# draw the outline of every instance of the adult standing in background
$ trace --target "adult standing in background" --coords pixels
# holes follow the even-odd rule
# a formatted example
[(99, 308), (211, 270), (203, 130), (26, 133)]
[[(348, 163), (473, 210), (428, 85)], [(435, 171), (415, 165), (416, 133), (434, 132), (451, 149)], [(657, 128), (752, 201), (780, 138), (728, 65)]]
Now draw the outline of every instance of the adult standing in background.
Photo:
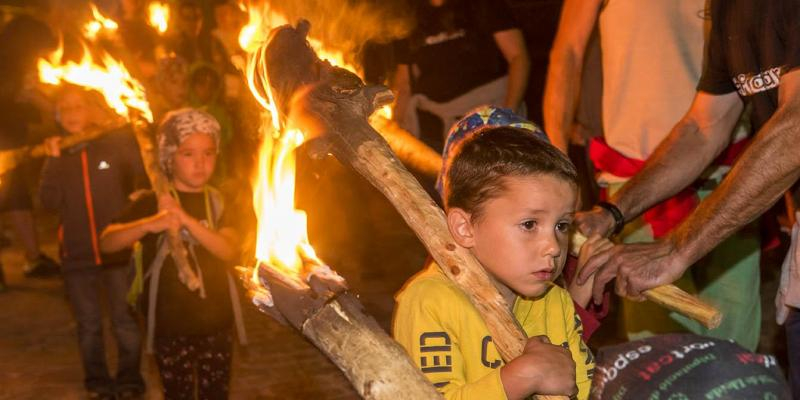
[[(554, 144), (566, 152), (581, 89), (580, 75), (588, 39), (596, 25), (599, 29), (602, 56), (603, 84), (602, 106), (603, 138), (592, 139), (588, 153), (598, 174), (598, 182), (610, 197), (607, 201), (591, 211), (610, 224), (592, 232), (607, 236), (615, 230), (608, 208), (616, 204), (617, 193), (651, 156), (691, 105), (702, 70), (704, 49), (705, 0), (567, 0), (564, 4), (558, 33), (552, 50), (544, 103), (545, 129)], [(734, 340), (752, 351), (758, 344), (760, 329), (759, 271), (760, 245), (756, 229), (749, 229), (731, 237), (701, 262), (694, 275), (688, 274), (676, 283), (687, 291), (697, 293), (719, 307), (726, 317), (722, 325), (714, 330), (708, 330), (697, 323), (674, 313), (670, 314), (654, 304), (623, 300), (622, 315), (628, 339), (636, 339), (655, 334), (688, 329), (696, 333)], [(725, 144), (735, 142), (716, 163), (711, 163), (716, 154), (670, 193), (641, 207), (642, 219), (629, 214), (629, 223), (624, 231), (617, 230), (624, 242), (648, 242), (665, 235), (693, 210), (696, 204), (718, 185), (738, 151), (742, 150), (746, 129), (734, 136), (728, 128)]]
[(398, 42), (396, 50), (398, 65), (394, 73), (393, 88), (397, 94), (393, 116), (401, 125), (417, 136), (421, 136), (420, 120), (417, 113), (419, 109), (438, 117), (441, 125), (430, 131), (431, 141), (440, 147), (445, 134), (453, 123), (474, 107), (490, 104), (520, 111), (527, 86), (530, 62), (521, 30), (517, 26), (505, 1), (473, 0), (418, 0), (415, 4), (416, 27), (408, 37)]

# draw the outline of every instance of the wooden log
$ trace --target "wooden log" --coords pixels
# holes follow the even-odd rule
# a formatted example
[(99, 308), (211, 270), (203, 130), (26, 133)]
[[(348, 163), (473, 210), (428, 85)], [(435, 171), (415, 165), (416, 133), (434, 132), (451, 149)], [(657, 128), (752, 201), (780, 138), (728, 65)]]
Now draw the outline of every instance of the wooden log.
[(263, 58), (261, 68), (265, 69), (282, 116), (289, 116), (290, 128), (295, 127), (312, 136), (325, 141), (325, 145), (315, 146), (317, 151), (332, 152), (342, 163), (350, 165), (386, 196), (417, 235), (445, 274), (464, 292), (483, 318), (501, 357), (508, 362), (522, 354), (527, 338), (511, 313), (509, 306), (499, 293), (486, 272), (469, 250), (457, 245), (450, 235), (443, 212), (393, 154), (386, 142), (368, 123), (368, 118), (376, 108), (388, 104), (394, 98), (389, 90), (381, 86), (365, 87), (360, 78), (346, 70), (335, 68), (319, 60), (306, 41), (309, 26), (301, 22), (296, 29), (287, 26), (274, 31), (266, 48), (260, 49), (257, 55)]
[[(709, 329), (714, 329), (720, 325), (722, 318), (722, 314), (718, 309), (695, 296), (691, 295), (674, 285), (668, 284), (644, 291), (643, 294), (647, 299), (664, 307), (688, 317), (702, 324)], [(570, 242), (570, 253), (577, 257), (581, 248), (588, 238), (576, 231), (572, 234)]]
[[(170, 185), (159, 164), (157, 148), (150, 133), (149, 126), (145, 120), (136, 118), (133, 123), (133, 129), (140, 148), (141, 157), (153, 190), (157, 197), (170, 194)], [(188, 253), (181, 239), (179, 230), (170, 229), (167, 233), (167, 238), (171, 256), (178, 271), (179, 280), (191, 291), (199, 290), (198, 295), (202, 298), (206, 297), (200, 280), (188, 260)]]
[[(0, 176), (16, 168), (21, 164), (28, 160), (46, 156), (46, 151), (44, 142), (36, 145), (26, 146), (14, 149), (0, 151)], [(115, 124), (117, 125), (107, 127), (94, 129), (82, 135), (69, 135), (64, 137), (59, 144), (60, 149), (66, 149), (79, 144), (91, 141), (109, 132), (122, 128), (125, 124)]]
[(253, 271), (248, 269), (242, 270), (245, 286), (256, 294), (254, 300), (266, 294), (263, 289), (267, 289), (272, 305), (256, 302), (261, 310), (292, 326), (299, 331), (325, 354), (344, 373), (355, 389), (364, 399), (377, 400), (394, 400), (398, 398), (419, 399), (442, 399), (440, 395), (416, 366), (412, 363), (404, 349), (383, 331), (377, 322), (365, 312), (360, 302), (346, 290), (343, 280), (332, 280), (312, 274), (308, 275), (309, 286), (302, 280), (288, 278), (273, 267), (260, 263), (255, 267), (258, 284), (253, 281)]
[(440, 154), (401, 127), (395, 122), (380, 116), (370, 118), (370, 123), (375, 130), (385, 139), (394, 153), (406, 167), (430, 179), (436, 179), (442, 167), (442, 158)]

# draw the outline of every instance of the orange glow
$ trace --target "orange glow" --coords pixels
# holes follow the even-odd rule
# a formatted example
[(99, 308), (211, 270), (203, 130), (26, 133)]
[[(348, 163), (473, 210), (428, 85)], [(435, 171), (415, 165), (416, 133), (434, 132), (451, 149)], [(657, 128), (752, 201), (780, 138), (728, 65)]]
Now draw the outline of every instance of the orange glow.
[(155, 1), (148, 4), (147, 13), (148, 11), (148, 24), (157, 30), (161, 34), (163, 34), (167, 31), (170, 11), (169, 6), (165, 3)]
[[(294, 151), (304, 142), (304, 133), (297, 130), (288, 130), (282, 125), (267, 75), (256, 60), (259, 55), (258, 50), (266, 41), (271, 30), (288, 23), (286, 17), (270, 8), (268, 3), (259, 7), (239, 2), (240, 7), (248, 12), (249, 21), (240, 32), (239, 44), (248, 54), (248, 63), (245, 72), (248, 85), (254, 97), (264, 109), (265, 113), (261, 129), (262, 143), (260, 147), (258, 168), (253, 179), (254, 196), (253, 200), (258, 220), (256, 255), (257, 260), (275, 268), (290, 281), (302, 285), (302, 278), (308, 275), (308, 266), (324, 266), (323, 262), (319, 260), (309, 242), (307, 232), (307, 216), (303, 211), (295, 209), (294, 200), (296, 167)], [(308, 41), (319, 57), (337, 66), (358, 74), (358, 68), (346, 62), (343, 53), (335, 48), (327, 46), (310, 36)], [(391, 107), (386, 106), (374, 115), (391, 119)], [(251, 282), (259, 286), (258, 268), (253, 268)], [(253, 297), (262, 292), (256, 291)]]
[[(295, 161), (295, 149), (304, 142), (304, 135), (298, 130), (283, 130), (279, 118), (271, 90), (265, 76), (260, 76), (266, 86), (266, 97), (262, 96), (256, 86), (256, 64), (251, 56), (247, 70), (247, 81), (252, 93), (269, 115), (269, 122), (261, 126), (262, 141), (259, 152), (257, 170), (253, 179), (254, 195), (253, 201), (258, 221), (256, 248), (256, 258), (281, 271), (283, 275), (295, 281), (299, 281), (304, 272), (303, 268), (306, 261), (317, 261), (317, 265), (322, 265), (309, 242), (307, 234), (307, 217), (303, 211), (295, 209), (294, 201), (296, 168)], [(257, 283), (257, 269), (254, 269), (253, 281)]]
[[(239, 3), (240, 6), (247, 10), (249, 17), (248, 23), (241, 30), (239, 36), (239, 43), (241, 48), (247, 52), (251, 53), (256, 50), (259, 46), (265, 42), (270, 31), (275, 28), (289, 23), (285, 16), (269, 7), (269, 3), (265, 3), (261, 7)], [(334, 47), (325, 45), (320, 41), (311, 36), (308, 39), (309, 43), (318, 55), (320, 59), (328, 61), (331, 65), (343, 68), (358, 74), (358, 69), (356, 66), (346, 62), (344, 53)]]
[(100, 52), (100, 58), (99, 63), (94, 60), (88, 48), (84, 44), (83, 55), (79, 63), (69, 60), (65, 64), (62, 59), (63, 50), (60, 46), (46, 59), (41, 57), (38, 61), (39, 80), (45, 84), (57, 85), (66, 82), (100, 92), (104, 97), (107, 104), (118, 114), (128, 120), (131, 118), (130, 109), (136, 109), (148, 122), (153, 122), (153, 116), (146, 99), (143, 86), (131, 76), (123, 64), (112, 58), (108, 53)]
[(90, 3), (93, 19), (84, 25), (83, 30), (84, 36), (93, 41), (96, 39), (101, 31), (108, 32), (115, 32), (118, 28), (118, 24), (113, 20), (102, 15), (94, 4)]
[(258, 232), (256, 248), (256, 258), (278, 268), (286, 275), (294, 277), (302, 276), (305, 261), (316, 259), (316, 255), (308, 240), (307, 231), (307, 217), (304, 211), (294, 209), (295, 175), (295, 150), (304, 140), (302, 133), (296, 130), (290, 130), (277, 137), (264, 137), (260, 149), (258, 171), (254, 188), (254, 205), (258, 219)]

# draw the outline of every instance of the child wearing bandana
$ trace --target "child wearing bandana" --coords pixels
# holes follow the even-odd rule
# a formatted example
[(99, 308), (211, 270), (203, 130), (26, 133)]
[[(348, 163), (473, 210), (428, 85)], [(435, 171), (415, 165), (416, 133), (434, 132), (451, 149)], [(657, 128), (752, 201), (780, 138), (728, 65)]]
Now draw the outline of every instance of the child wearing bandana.
[[(172, 186), (171, 194), (159, 198), (153, 193), (145, 194), (133, 202), (114, 223), (105, 230), (101, 238), (102, 250), (112, 252), (141, 242), (141, 257), (137, 263), (133, 291), (139, 286), (143, 289), (142, 299), (146, 309), (148, 333), (147, 348), (155, 352), (166, 399), (194, 398), (195, 390), (201, 399), (227, 399), (232, 349), (232, 326), (240, 317), (235, 287), (231, 272), (233, 263), (239, 255), (238, 235), (219, 191), (207, 184), (213, 173), (218, 152), (220, 126), (212, 116), (199, 110), (184, 108), (166, 114), (158, 129), (159, 161)], [(179, 281), (177, 270), (169, 254), (164, 231), (179, 228), (192, 265), (202, 282), (199, 292), (190, 290)]]

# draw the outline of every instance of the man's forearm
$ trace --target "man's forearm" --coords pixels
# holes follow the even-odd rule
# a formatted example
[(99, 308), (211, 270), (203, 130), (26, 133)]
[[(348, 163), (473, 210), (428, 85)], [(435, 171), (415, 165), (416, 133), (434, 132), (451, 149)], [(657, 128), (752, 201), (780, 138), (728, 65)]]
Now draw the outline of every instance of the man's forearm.
[(723, 182), (671, 235), (681, 257), (686, 265), (691, 265), (736, 231), (756, 218), (774, 204), (784, 191), (800, 178), (800, 157), (798, 157), (798, 143), (800, 143), (800, 107), (787, 107), (778, 110), (768, 123), (763, 126), (750, 146), (742, 155)]
[(509, 64), (508, 69), (508, 85), (504, 103), (505, 107), (517, 110), (524, 97), (528, 82), (530, 63), (527, 53), (516, 56)]
[(580, 87), (580, 78), (582, 59), (573, 53), (568, 52), (560, 57), (551, 57), (551, 62), (546, 81), (543, 106), (544, 126), (546, 132), (553, 145), (566, 153), (569, 140), (569, 136), (574, 118)]
[[(698, 94), (690, 111), (678, 123), (647, 160), (643, 169), (638, 173), (609, 199), (622, 211), (626, 221), (632, 220), (656, 204), (676, 194), (697, 179), (704, 170), (729, 143), (732, 130), (739, 118), (742, 106), (738, 99), (727, 98), (721, 102), (706, 94)], [(722, 106), (706, 105), (710, 103), (722, 103)], [(707, 115), (713, 115), (713, 119), (708, 120)], [(692, 110), (703, 110), (696, 113)]]

